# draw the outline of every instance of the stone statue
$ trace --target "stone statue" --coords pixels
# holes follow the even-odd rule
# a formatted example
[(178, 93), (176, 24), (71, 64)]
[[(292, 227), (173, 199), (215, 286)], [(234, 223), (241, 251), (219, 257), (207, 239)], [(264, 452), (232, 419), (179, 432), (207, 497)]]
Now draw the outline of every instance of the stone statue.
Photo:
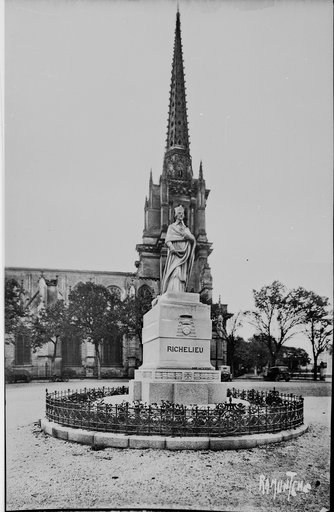
[(224, 320), (222, 315), (220, 314), (219, 313), (217, 320), (216, 331), (219, 337), (223, 339), (226, 339), (227, 333), (226, 335), (226, 330), (224, 326)]
[(170, 225), (168, 228), (165, 242), (168, 248), (168, 252), (165, 266), (161, 284), (161, 293), (170, 292), (185, 292), (194, 261), (196, 243), (195, 238), (183, 222), (184, 216), (184, 207), (181, 205), (174, 209), (176, 221)]

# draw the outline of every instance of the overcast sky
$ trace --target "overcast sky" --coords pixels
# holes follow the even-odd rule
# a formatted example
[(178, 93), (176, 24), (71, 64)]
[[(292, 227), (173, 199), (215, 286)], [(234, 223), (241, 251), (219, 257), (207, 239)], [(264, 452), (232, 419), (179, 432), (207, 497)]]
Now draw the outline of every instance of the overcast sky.
[[(164, 153), (176, 8), (176, 1), (56, 0), (11, 0), (6, 2), (5, 17), (6, 39), (6, 100), (5, 265), (12, 266), (135, 272), (136, 244), (141, 242), (144, 218), (143, 210), (151, 167), (155, 184), (161, 173)], [(181, 1), (180, 6), (191, 150), (195, 178), (202, 158), (207, 188), (211, 189), (207, 205), (207, 232), (214, 249), (209, 261), (212, 270), (215, 301), (220, 294), (232, 313), (252, 307), (252, 290), (278, 279), (288, 287), (301, 286), (332, 298), (332, 2), (317, 0)]]

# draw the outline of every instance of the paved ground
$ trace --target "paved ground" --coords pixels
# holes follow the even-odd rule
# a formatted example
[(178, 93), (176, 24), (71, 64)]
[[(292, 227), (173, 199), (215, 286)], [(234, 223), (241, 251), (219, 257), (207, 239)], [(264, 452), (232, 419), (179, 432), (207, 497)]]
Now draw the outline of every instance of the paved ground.
[(72, 389), (76, 390), (84, 388), (106, 386), (114, 387), (128, 385), (128, 381), (123, 380), (105, 381), (89, 380), (72, 380), (68, 382), (63, 382), (51, 383), (46, 381), (42, 382), (19, 383), (6, 385), (6, 411), (7, 419), (6, 423), (8, 427), (19, 426), (23, 426), (38, 420), (44, 415), (45, 407), (45, 390), (48, 389), (50, 391)]
[[(276, 390), (305, 395), (305, 419), (311, 425), (308, 433), (293, 441), (244, 451), (218, 452), (175, 452), (147, 450), (124, 450), (110, 449), (94, 452), (89, 447), (69, 443), (46, 436), (41, 432), (35, 422), (44, 414), (44, 390), (91, 387), (101, 383), (80, 380), (67, 383), (37, 383), (8, 385), (6, 391), (7, 434), (6, 438), (7, 458), (7, 500), (8, 510), (82, 507), (113, 507), (130, 506), (198, 508), (254, 512), (290, 510), (320, 512), (322, 508), (329, 508), (329, 433), (331, 384), (327, 383), (299, 382), (275, 383)], [(286, 470), (297, 473), (295, 478), (310, 483), (311, 491), (307, 494), (300, 492), (289, 500), (286, 492), (274, 497), (273, 488), (264, 495), (258, 486), (261, 473), (270, 479), (286, 479)], [(231, 384), (239, 388), (270, 389), (274, 383), (238, 381)], [(112, 381), (112, 386), (127, 384), (123, 381)], [(101, 385), (110, 385), (105, 380)]]

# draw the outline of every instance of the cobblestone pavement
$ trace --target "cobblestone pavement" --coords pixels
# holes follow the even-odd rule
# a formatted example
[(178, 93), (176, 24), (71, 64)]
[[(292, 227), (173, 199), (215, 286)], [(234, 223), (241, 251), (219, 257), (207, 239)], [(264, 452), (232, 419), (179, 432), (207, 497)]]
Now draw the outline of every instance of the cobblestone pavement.
[[(7, 456), (6, 479), (8, 510), (82, 508), (155, 507), (222, 510), (256, 512), (289, 510), (320, 512), (322, 508), (329, 509), (330, 397), (307, 396), (305, 400), (305, 419), (310, 425), (309, 431), (304, 435), (292, 441), (242, 451), (212, 452), (133, 450), (109, 449), (94, 451), (89, 447), (51, 438), (40, 431), (37, 421), (44, 409), (45, 383), (32, 383), (27, 386), (19, 384), (7, 386), (7, 429), (6, 442)], [(267, 478), (270, 485), (274, 479), (287, 481), (286, 471), (296, 473), (293, 478), (304, 486), (309, 483), (311, 488), (307, 493), (300, 490), (293, 496), (286, 491), (276, 494), (274, 485), (266, 492), (264, 485)], [(82, 388), (86, 383), (57, 383), (47, 384), (50, 389)], [(247, 388), (246, 382), (238, 383), (238, 388)], [(319, 394), (325, 390), (318, 382)], [(89, 387), (96, 385), (89, 381)]]

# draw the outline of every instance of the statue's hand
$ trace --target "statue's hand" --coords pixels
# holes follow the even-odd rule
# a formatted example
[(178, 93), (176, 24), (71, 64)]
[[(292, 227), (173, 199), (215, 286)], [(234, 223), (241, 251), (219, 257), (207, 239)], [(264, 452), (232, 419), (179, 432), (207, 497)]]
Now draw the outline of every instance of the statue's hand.
[(194, 236), (189, 232), (190, 233), (186, 233), (185, 232), (184, 237), (186, 240), (190, 240), (192, 241), (194, 240)]

